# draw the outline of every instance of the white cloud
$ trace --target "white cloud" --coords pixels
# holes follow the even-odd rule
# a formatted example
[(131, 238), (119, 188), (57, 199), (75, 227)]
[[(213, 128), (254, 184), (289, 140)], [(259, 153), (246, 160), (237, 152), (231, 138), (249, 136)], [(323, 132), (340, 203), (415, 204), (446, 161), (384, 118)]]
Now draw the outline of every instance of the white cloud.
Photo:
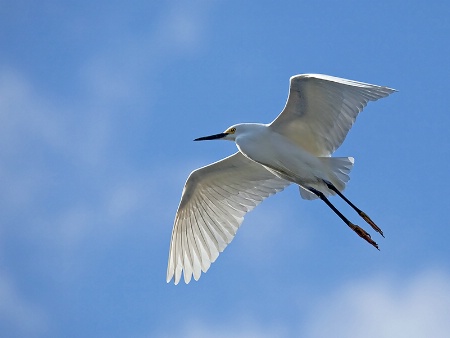
[(349, 338), (353, 337), (414, 338), (424, 338), (428, 337), (439, 338), (448, 337), (450, 332), (449, 312), (450, 308), (450, 275), (434, 271), (419, 274), (410, 280), (401, 281), (390, 278), (374, 278), (369, 280), (349, 283), (335, 291), (332, 295), (323, 299), (313, 311), (304, 336), (314, 338), (327, 337), (342, 337)]
[[(296, 317), (291, 314), (286, 315), (286, 320), (279, 325), (265, 323), (252, 319), (256, 313), (241, 313), (233, 317), (227, 317), (226, 323), (222, 322), (211, 323), (210, 321), (195, 319), (187, 319), (174, 329), (170, 329), (156, 336), (160, 338), (181, 337), (257, 338), (280, 337), (332, 338), (380, 338), (445, 338), (449, 336), (450, 328), (449, 314), (450, 304), (450, 274), (433, 270), (420, 273), (410, 278), (375, 277), (367, 280), (349, 281), (333, 290), (331, 294), (323, 296), (309, 309), (301, 309), (302, 314), (307, 313), (306, 317), (299, 318), (299, 322), (292, 322), (288, 318)], [(307, 303), (314, 304), (314, 300)]]
[(239, 319), (227, 318), (227, 325), (219, 324), (213, 324), (209, 325), (200, 321), (191, 321), (184, 325), (180, 330), (176, 332), (169, 330), (165, 333), (156, 336), (159, 338), (170, 338), (174, 337), (197, 338), (208, 338), (212, 337), (217, 338), (278, 338), (287, 336), (282, 328), (270, 327), (263, 327), (254, 323), (251, 319), (244, 320), (242, 317)]
[(189, 52), (200, 46), (202, 40), (204, 39), (206, 30), (204, 28), (209, 11), (213, 2), (202, 0), (184, 2), (180, 1), (177, 5), (171, 7), (166, 14), (161, 17), (160, 23), (159, 36), (156, 41), (167, 51), (177, 52)]

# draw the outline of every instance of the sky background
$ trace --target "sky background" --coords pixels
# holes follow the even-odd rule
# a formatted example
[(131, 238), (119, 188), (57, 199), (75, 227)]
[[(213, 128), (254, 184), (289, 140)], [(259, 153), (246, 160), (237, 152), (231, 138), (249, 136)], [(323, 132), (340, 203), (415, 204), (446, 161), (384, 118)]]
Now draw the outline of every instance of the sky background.
[[(0, 336), (5, 337), (129, 337), (133, 338), (202, 337), (236, 338), (314, 337), (448, 337), (450, 333), (450, 237), (449, 216), (450, 122), (448, 85), (450, 77), (450, 1), (277, 1), (248, 2), (238, 1), (52, 1), (0, 0)], [(335, 155), (356, 157), (346, 195), (372, 217), (385, 233), (385, 240), (370, 230), (380, 247), (380, 253), (353, 233), (322, 201), (303, 201), (294, 186), (267, 200), (248, 215), (234, 240), (198, 282), (166, 284), (166, 268), (173, 221), (185, 181), (191, 171), (237, 151), (231, 142), (191, 142), (194, 138), (220, 132), (238, 122), (269, 122), (284, 108), (290, 76), (302, 73), (322, 73), (392, 87), (400, 91), (387, 98), (368, 105)], [(369, 230), (367, 225), (340, 199), (331, 199), (350, 219)]]

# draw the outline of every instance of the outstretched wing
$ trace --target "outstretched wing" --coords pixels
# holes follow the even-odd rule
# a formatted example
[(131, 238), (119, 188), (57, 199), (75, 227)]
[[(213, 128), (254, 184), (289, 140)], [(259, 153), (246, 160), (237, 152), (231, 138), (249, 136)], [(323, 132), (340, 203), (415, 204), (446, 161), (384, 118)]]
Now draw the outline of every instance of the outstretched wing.
[(199, 279), (201, 271), (206, 272), (219, 255), (231, 241), (243, 220), (245, 214), (254, 208), (266, 198), (284, 189), (290, 183), (272, 174), (261, 165), (248, 159), (239, 152), (222, 160), (196, 170), (191, 173), (185, 185), (175, 219), (170, 246), (167, 274), (167, 283), (175, 276), (175, 284), (178, 284), (183, 271), (185, 283), (189, 283), (193, 274), (195, 281)]
[(304, 149), (317, 156), (329, 156), (341, 145), (359, 113), (363, 110), (369, 101), (375, 101), (396, 91), (394, 89), (320, 74), (304, 74), (291, 77), (290, 82), (290, 89), (288, 99), (282, 113), (269, 125), (272, 129), (282, 134)]

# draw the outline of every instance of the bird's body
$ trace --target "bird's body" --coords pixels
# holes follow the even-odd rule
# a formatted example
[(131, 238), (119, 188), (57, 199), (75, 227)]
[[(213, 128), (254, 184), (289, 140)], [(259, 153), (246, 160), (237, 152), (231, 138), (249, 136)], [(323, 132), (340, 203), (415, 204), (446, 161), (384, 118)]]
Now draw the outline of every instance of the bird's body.
[(318, 189), (324, 189), (324, 193), (328, 194), (327, 188), (323, 181), (329, 181), (333, 183), (337, 186), (343, 188), (342, 184), (333, 172), (329, 164), (335, 159), (327, 157), (316, 157), (293, 143), (283, 135), (275, 131), (268, 125), (253, 123), (246, 123), (233, 126), (243, 131), (235, 138), (235, 142), (240, 152), (249, 159), (262, 165), (269, 171), (279, 177), (297, 185), (311, 187)]
[(243, 220), (244, 215), (266, 198), (282, 190), (292, 183), (299, 186), (301, 196), (305, 199), (321, 199), (357, 234), (378, 249), (377, 245), (363, 229), (352, 223), (333, 206), (326, 196), (337, 194), (349, 204), (374, 230), (383, 235), (382, 231), (364, 212), (359, 209), (342, 194), (354, 162), (352, 157), (329, 157), (341, 145), (357, 116), (368, 102), (384, 97), (395, 91), (389, 88), (318, 74), (305, 74), (291, 77), (289, 97), (283, 110), (271, 124), (243, 123), (234, 125), (222, 133), (196, 139), (196, 141), (219, 139), (234, 141), (239, 151), (233, 155), (192, 172), (185, 185), (173, 228), (167, 273), (167, 283), (175, 276), (175, 285), (179, 282), (182, 273), (187, 284), (193, 275), (197, 281), (202, 271), (206, 272), (210, 265), (231, 241)]

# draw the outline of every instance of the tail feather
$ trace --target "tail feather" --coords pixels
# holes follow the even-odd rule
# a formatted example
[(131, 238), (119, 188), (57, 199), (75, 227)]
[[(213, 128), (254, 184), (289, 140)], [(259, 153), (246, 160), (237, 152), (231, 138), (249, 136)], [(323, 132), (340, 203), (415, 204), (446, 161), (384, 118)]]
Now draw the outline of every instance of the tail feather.
[(318, 196), (312, 193), (308, 190), (304, 188), (301, 186), (299, 186), (299, 188), (300, 194), (303, 199), (309, 200), (313, 200), (318, 198)]
[[(331, 182), (339, 191), (344, 191), (346, 184), (350, 179), (349, 174), (353, 166), (354, 162), (354, 157), (321, 157), (320, 159), (325, 167), (329, 169), (329, 178)], [(312, 200), (318, 198), (315, 194), (312, 193), (308, 190), (300, 186), (299, 188), (301, 197), (307, 200)], [(320, 189), (326, 196), (331, 195), (336, 194), (328, 189)]]

